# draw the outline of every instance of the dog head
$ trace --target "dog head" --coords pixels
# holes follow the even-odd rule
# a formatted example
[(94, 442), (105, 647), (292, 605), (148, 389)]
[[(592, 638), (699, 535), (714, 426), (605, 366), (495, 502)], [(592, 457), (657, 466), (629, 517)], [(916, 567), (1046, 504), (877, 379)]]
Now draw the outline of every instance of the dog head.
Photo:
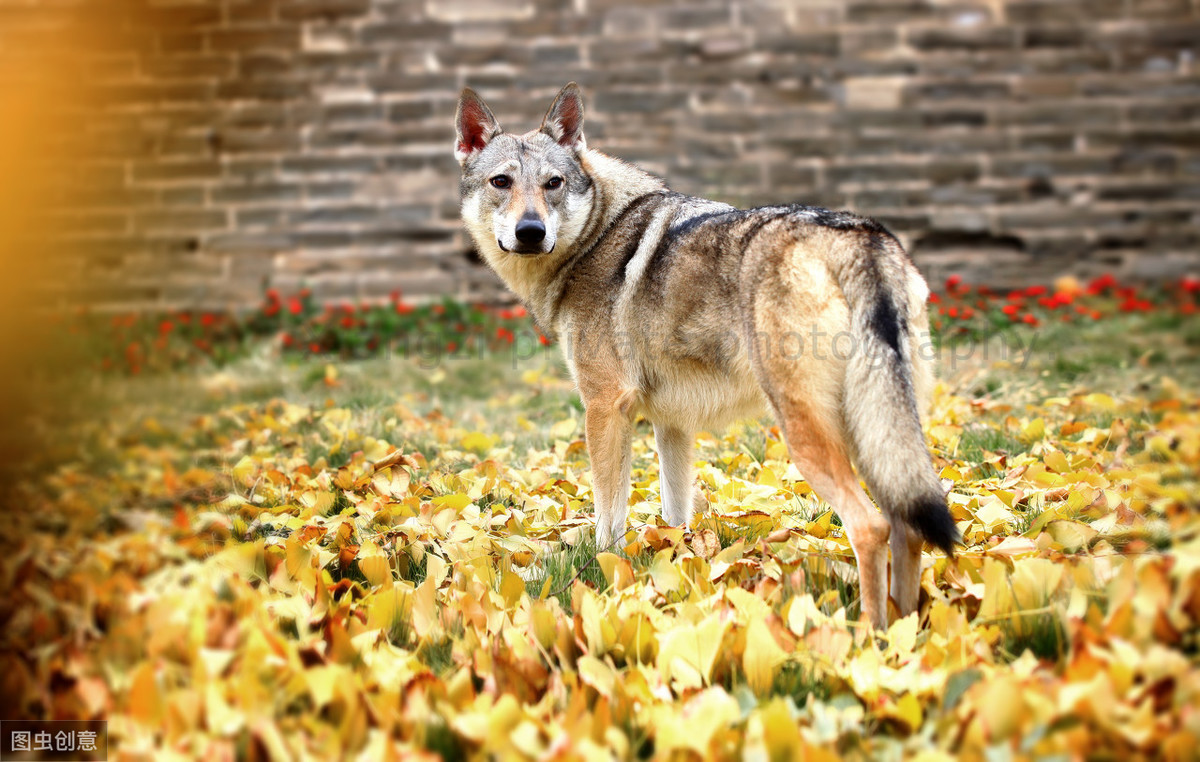
[(485, 259), (492, 261), (508, 256), (533, 257), (566, 251), (577, 239), (587, 217), (593, 186), (579, 159), (586, 148), (583, 132), (583, 102), (578, 86), (572, 82), (563, 88), (546, 114), (540, 128), (520, 136), (504, 134), (488, 106), (470, 88), (463, 91), (457, 106), (455, 155), (462, 168), (461, 190), (463, 219)]

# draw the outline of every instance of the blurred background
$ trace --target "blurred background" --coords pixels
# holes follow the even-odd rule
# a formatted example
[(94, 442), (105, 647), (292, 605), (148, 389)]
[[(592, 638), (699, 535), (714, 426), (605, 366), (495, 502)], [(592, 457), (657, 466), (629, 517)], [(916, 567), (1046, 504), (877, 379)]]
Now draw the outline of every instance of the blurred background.
[(743, 0), (729, 3), (636, 0), (8, 0), (0, 4), (0, 133), (6, 303), (111, 310), (223, 309), (254, 305), (268, 287), (287, 293), (309, 287), (318, 301), (383, 299), (396, 288), (415, 301), (437, 296), (501, 302), (505, 290), (474, 256), (458, 221), (457, 167), (451, 155), (455, 101), (462, 86), (478, 89), (510, 131), (534, 128), (557, 89), (574, 79), (585, 88), (589, 145), (649, 167), (679, 190), (745, 206), (790, 201), (854, 210), (880, 219), (900, 236), (927, 277), (999, 285), (1045, 281), (1067, 273), (1153, 280), (1200, 271), (1200, 3), (1195, 0)]

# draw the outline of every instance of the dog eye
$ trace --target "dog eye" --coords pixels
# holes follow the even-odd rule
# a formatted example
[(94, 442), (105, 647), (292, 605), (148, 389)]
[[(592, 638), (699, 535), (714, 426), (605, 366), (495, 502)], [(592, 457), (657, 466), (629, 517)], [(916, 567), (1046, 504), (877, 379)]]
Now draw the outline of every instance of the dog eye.
[(562, 186), (563, 182), (563, 178), (555, 176), (549, 179), (546, 183), (545, 187), (548, 189), (556, 189)]
[(500, 189), (505, 189), (511, 186), (511, 181), (509, 177), (502, 175), (491, 178), (490, 182), (493, 187)]

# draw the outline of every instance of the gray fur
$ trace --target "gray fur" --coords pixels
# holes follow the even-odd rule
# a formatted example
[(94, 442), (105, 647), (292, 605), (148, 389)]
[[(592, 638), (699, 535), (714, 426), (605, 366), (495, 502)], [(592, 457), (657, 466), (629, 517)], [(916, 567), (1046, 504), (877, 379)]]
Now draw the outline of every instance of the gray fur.
[[(585, 405), (600, 545), (607, 545), (623, 536), (628, 497), (629, 445), (634, 417), (639, 413), (654, 423), (663, 471), (660, 481), (667, 521), (687, 524), (692, 512), (691, 458), (694, 435), (771, 408), (779, 419), (793, 457), (814, 488), (838, 510), (859, 560), (864, 589), (864, 612), (877, 627), (886, 624), (884, 571), (888, 538), (899, 560), (893, 571), (893, 593), (904, 613), (916, 606), (921, 536), (951, 552), (958, 537), (923, 439), (919, 418), (933, 373), (917, 349), (927, 340), (926, 285), (896, 240), (872, 219), (798, 204), (739, 210), (721, 203), (670, 192), (656, 177), (585, 146), (582, 98), (573, 83), (561, 92), (539, 129), (518, 137), (502, 133), (478, 97), (467, 91), (460, 102), (456, 151), (462, 165), (463, 217), (482, 255), (529, 307), (542, 327), (558, 337)], [(539, 246), (520, 249), (512, 233), (517, 220), (534, 213), (545, 223), (546, 236)], [(890, 520), (876, 513), (853, 477), (853, 459)]]

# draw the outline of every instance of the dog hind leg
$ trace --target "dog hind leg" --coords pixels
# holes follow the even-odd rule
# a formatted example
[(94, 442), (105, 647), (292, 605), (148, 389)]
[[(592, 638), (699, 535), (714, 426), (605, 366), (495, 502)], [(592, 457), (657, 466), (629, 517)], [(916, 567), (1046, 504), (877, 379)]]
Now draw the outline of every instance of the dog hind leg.
[(921, 554), (924, 542), (922, 537), (899, 515), (893, 514), (889, 519), (891, 526), (891, 536), (890, 540), (892, 556), (891, 581), (891, 596), (901, 617), (906, 616), (917, 610), (920, 590), (920, 572)]
[(878, 629), (887, 629), (887, 566), (888, 544), (891, 527), (888, 521), (874, 506), (863, 490), (853, 469), (845, 445), (833, 430), (804, 405), (791, 401), (779, 410), (792, 460), (817, 494), (831, 505), (839, 517), (856, 557), (858, 565), (863, 618)]

